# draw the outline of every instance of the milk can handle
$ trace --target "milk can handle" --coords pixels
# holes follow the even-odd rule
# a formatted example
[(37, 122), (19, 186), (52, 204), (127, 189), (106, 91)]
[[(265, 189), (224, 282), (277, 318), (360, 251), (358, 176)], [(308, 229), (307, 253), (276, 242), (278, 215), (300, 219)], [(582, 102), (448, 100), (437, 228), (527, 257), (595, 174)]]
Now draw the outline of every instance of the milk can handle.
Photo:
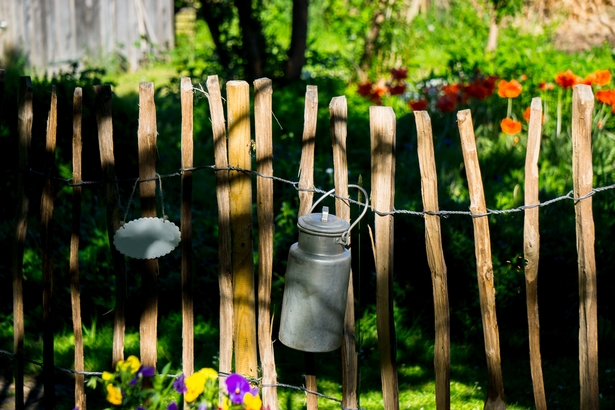
[[(369, 206), (369, 202), (368, 195), (365, 189), (358, 185), (353, 184), (349, 184), (348, 187), (351, 188), (356, 188), (363, 192), (365, 199), (364, 208), (362, 212), (358, 218), (354, 222), (344, 234), (342, 234), (342, 242), (347, 245), (347, 239), (352, 229), (360, 220), (366, 213)], [(326, 193), (314, 203), (308, 212), (310, 215), (317, 205), (325, 198), (335, 192), (335, 188)]]

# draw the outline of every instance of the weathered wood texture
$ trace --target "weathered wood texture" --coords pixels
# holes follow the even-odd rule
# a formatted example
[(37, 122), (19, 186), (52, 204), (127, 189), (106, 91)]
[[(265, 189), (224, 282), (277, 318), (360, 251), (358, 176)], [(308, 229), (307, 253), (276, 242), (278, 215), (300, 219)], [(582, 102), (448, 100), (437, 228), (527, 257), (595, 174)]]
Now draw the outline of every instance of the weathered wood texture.
[(24, 54), (30, 65), (39, 69), (56, 71), (81, 60), (107, 60), (114, 54), (120, 54), (127, 62), (131, 69), (137, 69), (148, 53), (171, 49), (174, 45), (174, 4), (172, 0), (94, 0), (90, 1), (68, 0), (32, 0), (28, 1), (16, 0), (2, 0), (0, 4), (0, 18), (8, 23), (0, 38), (0, 55), (14, 51)]
[[(230, 196), (233, 285), (234, 334), (235, 372), (256, 378), (258, 372), (256, 324), (255, 287), (252, 233), (252, 190), (250, 174), (239, 171), (230, 171)], [(229, 166), (251, 170), (251, 142), (249, 85), (244, 81), (231, 81), (226, 84), (227, 96), (228, 138)]]
[[(398, 382), (396, 364), (396, 338), (393, 313), (393, 286), (394, 258), (393, 239), (394, 235), (393, 216), (376, 214), (375, 219), (375, 238), (376, 298), (378, 345), (380, 356), (381, 375), (383, 394), (383, 406), (385, 410), (399, 410), (399, 401)], [(372, 188), (372, 205), (375, 212), (386, 213), (394, 210), (395, 180), (396, 117), (391, 107), (381, 107), (371, 106), (370, 111), (370, 124)]]
[[(542, 369), (540, 346), (540, 328), (538, 302), (538, 273), (540, 244), (539, 225), (539, 207), (533, 207), (524, 210), (524, 247), (526, 294), (526, 303), (527, 307), (531, 372), (533, 384), (534, 399), (537, 410), (546, 410), (546, 399)], [(538, 163), (542, 125), (542, 106), (540, 98), (533, 98), (531, 106), (525, 167), (525, 206), (539, 205), (539, 180)]]
[(485, 410), (496, 410), (505, 409), (504, 390), (501, 366), (499, 335), (496, 313), (495, 298), (495, 293), (488, 217), (484, 215), (487, 211), (482, 180), (477, 151), (471, 114), (470, 110), (462, 110), (457, 113), (457, 117), (470, 197), (470, 210), (473, 215), (473, 219), (478, 285), (487, 361), (488, 379), (488, 387)]
[[(575, 202), (576, 227), (578, 262), (579, 292), (579, 347), (580, 381), (580, 410), (599, 409), (598, 360), (598, 331), (596, 265), (594, 248), (595, 234), (592, 206), (592, 197), (590, 196)], [(574, 194), (575, 198), (580, 198), (592, 192), (592, 185), (593, 175), (591, 142), (592, 138), (592, 112), (594, 105), (594, 97), (591, 87), (587, 85), (578, 85), (573, 88), (572, 117), (572, 144), (573, 148), (572, 159)]]
[(426, 111), (416, 111), (415, 115), (417, 131), (417, 137), (419, 164), (421, 179), (422, 197), (425, 214), (425, 235), (427, 258), (431, 273), (433, 289), (435, 324), (434, 364), (436, 376), (436, 406), (437, 410), (450, 409), (450, 319), (448, 293), (447, 271), (442, 244), (442, 235), (439, 215), (429, 214), (439, 212), (436, 163), (434, 151), (431, 119)]

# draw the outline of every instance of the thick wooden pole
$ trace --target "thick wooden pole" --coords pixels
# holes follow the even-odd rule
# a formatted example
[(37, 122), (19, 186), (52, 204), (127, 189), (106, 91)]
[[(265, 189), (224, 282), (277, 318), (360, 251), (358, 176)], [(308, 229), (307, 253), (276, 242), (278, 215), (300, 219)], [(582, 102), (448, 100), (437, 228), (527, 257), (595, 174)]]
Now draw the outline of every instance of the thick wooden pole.
[[(258, 372), (256, 325), (254, 270), (252, 234), (252, 191), (250, 174), (239, 171), (230, 171), (230, 197), (232, 249), (233, 288), (235, 367), (237, 373), (256, 378)], [(249, 84), (244, 81), (229, 81), (227, 87), (228, 144), (229, 148), (229, 165), (247, 170), (251, 170), (251, 146)]]
[(207, 81), (208, 95), (212, 125), (214, 150), (216, 173), (216, 194), (218, 209), (218, 220), (219, 268), (218, 272), (219, 278), (220, 306), (220, 343), (219, 372), (230, 373), (232, 369), (233, 337), (233, 296), (231, 246), (230, 209), (230, 188), (227, 149), (227, 137), (222, 99), (217, 76), (208, 76)]
[(431, 271), (434, 303), (435, 329), (434, 362), (436, 377), (436, 406), (438, 410), (450, 409), (450, 320), (447, 277), (447, 270), (443, 254), (440, 215), (429, 214), (439, 212), (437, 179), (431, 122), (429, 115), (426, 111), (416, 111), (414, 115), (416, 120), (419, 164), (421, 176), (422, 199), (425, 213), (425, 232), (427, 259)]
[[(274, 200), (273, 179), (260, 177), (257, 180), (258, 247), (258, 330), (259, 348), (262, 370), (262, 381), (264, 385), (277, 385), (277, 375), (272, 338), (271, 318), (271, 293), (273, 270), (274, 236)], [(272, 111), (272, 80), (265, 78), (254, 80), (254, 102), (256, 153), (257, 172), (262, 175), (273, 176)], [(277, 387), (263, 387), (262, 394), (263, 406), (272, 410), (278, 410)]]
[[(144, 304), (140, 322), (140, 344), (141, 362), (147, 366), (155, 366), (156, 362), (158, 299), (157, 289), (158, 259), (149, 259), (143, 261), (141, 275), (143, 300)], [(141, 82), (139, 89), (139, 117), (138, 140), (139, 180), (153, 179), (156, 175), (156, 143), (157, 135), (156, 114), (154, 98), (154, 84), (150, 82)], [(140, 183), (140, 201), (142, 213), (142, 217), (156, 217), (156, 179)]]
[[(394, 254), (393, 240), (394, 236), (393, 215), (375, 215), (375, 248), (377, 321), (378, 344), (380, 356), (381, 376), (383, 395), (383, 406), (385, 410), (399, 410), (398, 383), (396, 367), (396, 339), (393, 312), (394, 295), (393, 290)], [(379, 107), (371, 106), (370, 111), (370, 119), (372, 190), (372, 205), (377, 212), (390, 212), (394, 210), (395, 176), (395, 157), (396, 119), (393, 110), (389, 107)]]
[(120, 225), (119, 194), (116, 182), (112, 117), (111, 102), (112, 98), (111, 87), (107, 85), (95, 85), (95, 89), (97, 104), (97, 118), (99, 147), (103, 177), (105, 181), (105, 200), (107, 212), (107, 227), (116, 285), (115, 294), (116, 301), (115, 308), (112, 362), (111, 368), (115, 369), (116, 364), (124, 358), (125, 312), (126, 284), (126, 269), (124, 256), (113, 246), (113, 237)]
[[(541, 360), (540, 343), (540, 329), (538, 299), (538, 275), (540, 240), (539, 227), (539, 207), (534, 207), (524, 210), (524, 253), (525, 265), (526, 299), (528, 322), (530, 358), (530, 365), (533, 384), (534, 399), (537, 410), (547, 410)], [(539, 183), (538, 160), (539, 156), (542, 125), (542, 107), (540, 98), (532, 98), (525, 167), (525, 206), (539, 205)]]
[[(74, 359), (76, 372), (84, 372), (84, 350), (82, 332), (82, 326), (79, 279), (79, 250), (81, 219), (81, 209), (82, 189), (81, 185), (74, 185), (72, 192), (72, 204), (73, 216), (70, 249), (70, 258), (69, 263), (71, 298), (73, 329), (75, 345)], [(79, 184), (82, 180), (82, 89), (78, 87), (74, 90), (73, 103), (73, 135), (72, 146), (73, 184)], [(75, 406), (81, 410), (86, 410), (86, 398), (84, 384), (84, 374), (75, 374)]]
[[(351, 269), (345, 314), (342, 348), (342, 408), (358, 408), (357, 384), (358, 374), (358, 360), (356, 350), (355, 323), (353, 274)], [(336, 195), (343, 198), (349, 197), (348, 186), (348, 170), (346, 144), (347, 136), (347, 102), (345, 97), (341, 96), (332, 99), (329, 105), (333, 152), (334, 176)], [(350, 223), (350, 203), (337, 198), (335, 204), (335, 215)], [(350, 246), (350, 237), (348, 244)]]
[(24, 406), (24, 322), (23, 299), (23, 263), (24, 245), (27, 232), (29, 205), (28, 191), (26, 187), (30, 160), (29, 161), (32, 134), (33, 112), (33, 95), (30, 77), (21, 77), (19, 86), (18, 107), (18, 144), (19, 150), (18, 199), (16, 212), (15, 237), (12, 266), (13, 274), (13, 294), (14, 350), (15, 360), (14, 364), (15, 384), (15, 409), (23, 410)]
[(482, 215), (484, 216), (473, 216), (473, 220), (479, 294), (484, 336), (488, 375), (488, 387), (485, 410), (496, 410), (505, 409), (504, 390), (501, 366), (499, 335), (496, 313), (495, 294), (488, 219), (485, 215), (487, 211), (471, 115), (470, 109), (457, 112), (458, 123), (470, 197), (470, 210), (473, 215)]
[(45, 396), (44, 401), (46, 410), (54, 409), (55, 402), (55, 387), (54, 372), (55, 368), (54, 353), (54, 340), (53, 323), (54, 319), (53, 308), (54, 291), (53, 276), (53, 240), (52, 223), (54, 208), (54, 189), (51, 177), (55, 162), (55, 156), (57, 132), (57, 98), (55, 86), (52, 86), (51, 104), (47, 124), (44, 165), (45, 183), (41, 198), (41, 225), (43, 292), (43, 371)]
[(182, 339), (183, 343), (182, 354), (183, 375), (191, 375), (194, 370), (194, 331), (193, 288), (193, 278), (192, 274), (193, 264), (192, 239), (192, 206), (193, 172), (187, 169), (193, 168), (193, 149), (194, 145), (193, 136), (193, 87), (189, 77), (182, 77), (181, 82), (182, 132), (181, 148), (182, 162), (181, 191), (182, 197), (181, 220), (181, 258), (182, 280)]
[[(580, 410), (599, 409), (598, 360), (598, 341), (597, 298), (596, 267), (594, 246), (595, 234), (592, 206), (592, 196), (575, 202), (576, 227), (578, 262), (579, 290), (579, 351), (580, 373)], [(591, 142), (592, 138), (592, 112), (594, 105), (594, 98), (591, 87), (587, 85), (578, 85), (573, 88), (572, 124), (574, 197), (579, 198), (591, 193), (593, 175)]]

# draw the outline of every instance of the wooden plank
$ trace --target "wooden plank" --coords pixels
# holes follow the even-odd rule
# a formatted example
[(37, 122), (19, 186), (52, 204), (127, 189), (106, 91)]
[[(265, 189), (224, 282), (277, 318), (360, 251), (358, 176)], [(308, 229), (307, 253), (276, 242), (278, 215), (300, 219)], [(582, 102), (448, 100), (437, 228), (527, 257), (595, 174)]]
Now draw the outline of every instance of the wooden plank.
[[(598, 335), (596, 266), (594, 245), (595, 235), (592, 206), (592, 196), (575, 202), (576, 229), (578, 261), (579, 291), (579, 317), (580, 321), (579, 334), (580, 390), (580, 410), (599, 409), (598, 361)], [(578, 85), (573, 88), (572, 117), (573, 167), (574, 197), (579, 199), (592, 191), (593, 170), (592, 163), (592, 112), (594, 105), (594, 97), (591, 87), (587, 85)]]
[(183, 343), (182, 356), (183, 373), (190, 376), (194, 370), (194, 334), (193, 281), (192, 218), (193, 171), (187, 169), (193, 168), (194, 150), (193, 97), (194, 93), (192, 83), (189, 77), (182, 77), (181, 84), (182, 131), (181, 149), (182, 159), (181, 192), (182, 197), (181, 220), (181, 260), (182, 282), (182, 339)]
[(302, 140), (302, 151), (299, 172), (299, 193), (300, 205), (298, 213), (299, 217), (305, 215), (312, 206), (313, 196), (313, 191), (305, 191), (314, 189), (314, 182), (313, 169), (317, 119), (318, 103), (318, 87), (309, 85), (306, 89), (304, 115), (304, 126)]
[(114, 312), (114, 328), (112, 362), (111, 368), (115, 368), (117, 363), (124, 358), (125, 318), (126, 276), (126, 269), (124, 256), (113, 245), (113, 237), (120, 225), (119, 194), (116, 183), (113, 135), (112, 112), (111, 106), (112, 100), (111, 86), (107, 85), (95, 85), (94, 89), (96, 94), (96, 113), (98, 128), (98, 137), (103, 177), (105, 181), (105, 198), (108, 235), (115, 277), (115, 296), (116, 302)]
[(55, 156), (57, 132), (57, 98), (55, 86), (52, 86), (51, 95), (51, 102), (47, 124), (44, 163), (45, 182), (41, 198), (41, 237), (42, 259), (43, 293), (43, 374), (45, 394), (44, 401), (45, 409), (53, 409), (55, 400), (54, 360), (53, 303), (54, 296), (53, 289), (53, 240), (52, 223), (54, 208), (54, 185), (51, 178), (55, 162)]
[[(235, 372), (252, 377), (256, 377), (258, 369), (257, 350), (254, 271), (252, 232), (252, 191), (250, 174), (242, 171), (230, 171), (230, 196), (233, 287)], [(228, 134), (229, 166), (236, 167), (246, 170), (251, 170), (251, 146), (249, 85), (246, 81), (231, 81), (226, 84), (227, 96)]]
[(15, 391), (15, 409), (24, 410), (24, 323), (23, 296), (23, 265), (24, 245), (27, 232), (29, 205), (29, 199), (27, 186), (28, 182), (27, 176), (29, 172), (33, 117), (33, 91), (30, 77), (21, 77), (19, 85), (17, 126), (18, 130), (19, 165), (17, 205), (15, 217), (15, 240), (13, 246), (13, 254), (12, 266), (13, 276), (12, 280), (13, 288), (13, 301), (14, 351), (15, 359), (14, 363)]
[(208, 76), (207, 81), (208, 96), (212, 124), (214, 151), (216, 172), (216, 194), (218, 209), (219, 279), (220, 305), (220, 337), (219, 372), (224, 373), (230, 373), (232, 369), (233, 337), (233, 297), (231, 245), (230, 210), (230, 189), (227, 150), (227, 138), (223, 105), (219, 84), (217, 76)]
[[(394, 264), (393, 244), (394, 232), (392, 215), (377, 215), (375, 217), (375, 250), (377, 317), (378, 346), (380, 355), (381, 375), (383, 394), (383, 405), (385, 410), (399, 410), (398, 383), (396, 367), (396, 341), (393, 311), (393, 280)], [(394, 210), (395, 176), (395, 154), (396, 120), (393, 110), (389, 107), (381, 107), (371, 106), (370, 111), (370, 125), (372, 189), (372, 205), (377, 212), (390, 212)]]
[[(351, 269), (345, 313), (342, 348), (342, 408), (358, 408), (357, 384), (358, 376), (358, 360), (356, 351), (354, 299), (353, 274)], [(329, 106), (333, 152), (334, 176), (336, 195), (343, 198), (349, 197), (348, 188), (348, 170), (346, 145), (347, 135), (347, 102), (344, 96), (332, 98)], [(336, 197), (335, 206), (335, 215), (350, 223), (350, 203)], [(350, 245), (350, 237), (347, 244)]]
[(438, 196), (437, 173), (435, 160), (431, 120), (426, 111), (417, 111), (414, 113), (416, 121), (419, 164), (421, 179), (421, 190), (425, 216), (425, 234), (427, 258), (431, 273), (434, 303), (435, 331), (434, 358), (434, 365), (436, 376), (436, 406), (437, 410), (450, 409), (450, 318), (448, 294), (447, 272), (442, 245), (442, 235), (439, 215), (429, 214), (439, 212)]
[[(138, 140), (139, 177), (141, 181), (139, 186), (142, 217), (156, 217), (156, 180), (143, 181), (156, 177), (156, 143), (157, 135), (156, 112), (154, 98), (154, 84), (150, 82), (141, 82), (139, 88), (139, 117)], [(148, 366), (155, 366), (157, 357), (156, 347), (157, 340), (158, 293), (157, 289), (158, 259), (150, 259), (142, 261), (141, 282), (144, 305), (140, 321), (140, 351), (142, 364)]]
[[(537, 410), (547, 410), (541, 360), (540, 343), (540, 327), (538, 301), (538, 273), (540, 244), (539, 223), (539, 208), (535, 207), (524, 210), (524, 253), (525, 265), (526, 299), (528, 322), (530, 357), (530, 364), (533, 386), (534, 399)], [(538, 162), (542, 129), (542, 106), (540, 98), (533, 98), (531, 106), (525, 167), (525, 206), (535, 205), (539, 204), (539, 179)]]
[[(84, 372), (84, 349), (82, 333), (82, 324), (79, 280), (79, 250), (81, 219), (82, 186), (74, 185), (72, 192), (72, 226), (69, 261), (70, 281), (72, 315), (75, 350), (74, 355), (75, 371)], [(73, 155), (72, 161), (73, 169), (73, 184), (82, 183), (82, 89), (78, 86), (73, 93), (73, 137), (72, 141)], [(81, 410), (86, 410), (86, 399), (83, 374), (75, 374), (75, 406)]]
[[(487, 216), (473, 216), (473, 220), (479, 294), (485, 344), (485, 351), (487, 360), (488, 380), (487, 398), (485, 404), (485, 410), (505, 409), (504, 392), (501, 365), (499, 334), (497, 322), (495, 300), (495, 293), (491, 253), (489, 225)], [(473, 215), (484, 215), (487, 211), (477, 152), (473, 126), (470, 109), (457, 112), (457, 117), (470, 197), (470, 210)]]
[[(258, 242), (258, 324), (259, 348), (262, 371), (262, 384), (267, 385), (277, 385), (277, 375), (272, 338), (271, 294), (273, 270), (274, 236), (274, 197), (273, 180), (269, 178), (259, 177), (256, 182), (257, 190)], [(254, 80), (254, 105), (257, 172), (262, 175), (273, 176), (272, 107), (272, 80), (265, 78)], [(278, 410), (277, 387), (263, 387), (262, 392), (263, 407), (273, 410)]]

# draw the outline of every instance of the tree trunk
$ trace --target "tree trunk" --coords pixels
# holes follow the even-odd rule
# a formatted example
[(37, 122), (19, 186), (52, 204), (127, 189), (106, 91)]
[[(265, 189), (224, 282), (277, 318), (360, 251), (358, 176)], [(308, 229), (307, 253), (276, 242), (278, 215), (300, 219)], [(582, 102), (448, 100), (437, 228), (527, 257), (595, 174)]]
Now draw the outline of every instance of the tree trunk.
[(308, 13), (309, 0), (293, 0), (292, 25), (292, 33), (290, 46), (289, 48), (285, 74), (286, 80), (299, 80), (302, 70), (305, 63), (305, 53), (307, 45)]
[(487, 52), (493, 52), (497, 49), (498, 33), (499, 29), (497, 19), (495, 12), (493, 12), (490, 20), (490, 24), (487, 44), (485, 50)]
[(386, 19), (386, 7), (389, 0), (379, 0), (373, 16), (371, 27), (365, 41), (365, 45), (363, 54), (360, 60), (358, 72), (359, 80), (362, 82), (367, 80), (367, 72), (371, 65), (376, 49), (378, 38), (383, 24)]
[(250, 81), (263, 77), (264, 69), (264, 56), (262, 50), (264, 50), (264, 39), (260, 22), (254, 15), (251, 0), (235, 0), (235, 5), (238, 12), (240, 25), (242, 33), (242, 52), (246, 60), (245, 69), (245, 78)]

